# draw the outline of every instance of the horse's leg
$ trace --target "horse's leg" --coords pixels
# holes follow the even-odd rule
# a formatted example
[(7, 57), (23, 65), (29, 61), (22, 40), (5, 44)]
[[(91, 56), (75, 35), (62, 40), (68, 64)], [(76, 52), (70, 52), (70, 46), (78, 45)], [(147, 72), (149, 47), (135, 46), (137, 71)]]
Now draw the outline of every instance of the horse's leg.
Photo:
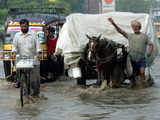
[(107, 74), (106, 78), (107, 76), (108, 83), (107, 83), (110, 88), (113, 88), (114, 86), (114, 82), (112, 78), (113, 68), (114, 70), (114, 66), (115, 65), (112, 64), (108, 65), (110, 69), (109, 71), (106, 70), (108, 74)]
[[(110, 75), (111, 77), (110, 73), (111, 74), (110, 70), (111, 70), (112, 67), (109, 67), (109, 65), (110, 64), (105, 64), (106, 67), (103, 68), (103, 73), (104, 71), (103, 76), (104, 76), (103, 80), (106, 80), (106, 87), (111, 87), (110, 83), (111, 83)], [(111, 69), (107, 69), (109, 68), (110, 68)]]
[(101, 91), (105, 89), (107, 86), (107, 81), (105, 71), (101, 71), (102, 82), (100, 88)]
[(110, 88), (113, 88), (113, 82), (111, 78), (111, 73), (108, 77), (108, 83), (107, 83)]
[(98, 78), (96, 83), (99, 87), (100, 86), (102, 82), (101, 79), (101, 74), (98, 70), (97, 72), (98, 74)]
[(109, 87), (110, 81), (110, 76), (109, 78), (110, 75), (105, 71), (104, 70), (105, 74), (104, 80), (106, 81), (106, 87)]
[(96, 82), (97, 85), (100, 86), (102, 81), (101, 80), (101, 71), (98, 65), (96, 65), (96, 69), (98, 76), (98, 78)]

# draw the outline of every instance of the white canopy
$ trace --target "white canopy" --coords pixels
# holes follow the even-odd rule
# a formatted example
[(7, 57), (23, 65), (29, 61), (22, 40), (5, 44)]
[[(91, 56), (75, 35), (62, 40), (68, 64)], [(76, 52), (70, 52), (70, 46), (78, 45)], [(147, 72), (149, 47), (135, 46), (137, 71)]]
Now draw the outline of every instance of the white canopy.
[(111, 17), (120, 28), (127, 32), (132, 32), (132, 29), (130, 25), (131, 21), (136, 20), (140, 22), (141, 22), (142, 26), (141, 32), (146, 33), (151, 33), (151, 27), (148, 14), (140, 13), (119, 12), (109, 12), (111, 13), (99, 14), (94, 15), (92, 14), (72, 14), (67, 17), (66, 22), (63, 26), (60, 32), (59, 37), (56, 48), (56, 50), (59, 48), (63, 50), (64, 58), (64, 62), (66, 65), (70, 65), (77, 62), (80, 58), (82, 54), (84, 48), (88, 42), (89, 41), (86, 36), (87, 33), (90, 36), (97, 36), (101, 34), (102, 34), (102, 37), (105, 37), (110, 39), (121, 44), (123, 44), (128, 47), (128, 40), (118, 33), (108, 20)]

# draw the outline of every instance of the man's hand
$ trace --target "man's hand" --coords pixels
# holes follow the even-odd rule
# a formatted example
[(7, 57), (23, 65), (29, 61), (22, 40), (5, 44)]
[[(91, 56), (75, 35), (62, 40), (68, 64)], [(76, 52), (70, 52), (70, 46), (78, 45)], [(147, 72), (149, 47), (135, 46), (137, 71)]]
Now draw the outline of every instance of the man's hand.
[(148, 55), (146, 56), (151, 56), (152, 52), (150, 52), (150, 51), (146, 53)]
[(113, 24), (114, 24), (114, 22), (112, 18), (108, 18), (108, 21)]
[(149, 50), (146, 54), (148, 55), (146, 56), (151, 56), (153, 49), (153, 44), (149, 44)]
[(54, 55), (51, 55), (51, 59), (54, 61), (57, 61), (57, 59), (56, 55), (52, 54)]
[(11, 52), (11, 59), (15, 59), (16, 57), (16, 53), (15, 52)]
[(47, 31), (48, 29), (48, 28), (45, 24), (44, 26), (44, 30)]
[(56, 52), (55, 51), (54, 55), (58, 55), (62, 54), (62, 49), (58, 48)]
[(42, 58), (42, 56), (40, 52), (37, 52), (36, 55), (40, 61)]

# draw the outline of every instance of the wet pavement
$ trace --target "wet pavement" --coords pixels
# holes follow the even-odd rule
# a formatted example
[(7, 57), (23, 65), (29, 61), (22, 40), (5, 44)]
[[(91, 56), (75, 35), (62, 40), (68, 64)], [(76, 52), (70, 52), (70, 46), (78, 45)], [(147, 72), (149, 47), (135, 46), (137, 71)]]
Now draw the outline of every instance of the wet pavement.
[[(160, 67), (160, 57), (156, 58), (155, 63), (152, 67), (151, 72), (153, 79), (154, 77), (155, 85), (151, 87), (143, 89), (134, 89), (124, 88), (112, 89), (108, 89), (99, 93), (92, 92), (87, 94), (82, 94), (83, 89), (77, 86), (76, 85), (74, 80), (63, 80), (50, 83), (41, 84), (41, 94), (48, 98), (47, 100), (43, 100), (39, 103), (35, 104), (27, 105), (22, 108), (16, 104), (19, 99), (19, 89), (14, 88), (10, 85), (4, 80), (0, 80), (0, 120), (160, 120), (160, 115), (159, 117), (160, 109), (160, 73), (159, 75)], [(3, 72), (0, 72), (1, 75), (3, 76)], [(0, 65), (1, 70), (2, 70), (1, 63)]]

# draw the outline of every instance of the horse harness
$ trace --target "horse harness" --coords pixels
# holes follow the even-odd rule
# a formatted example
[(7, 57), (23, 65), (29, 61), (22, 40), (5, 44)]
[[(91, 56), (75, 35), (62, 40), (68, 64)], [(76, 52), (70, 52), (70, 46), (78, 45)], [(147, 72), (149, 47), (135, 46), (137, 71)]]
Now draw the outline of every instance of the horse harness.
[[(106, 56), (105, 58), (102, 58), (98, 56), (94, 56), (97, 61), (97, 62), (99, 65), (100, 67), (103, 63), (104, 64), (108, 62), (112, 63), (113, 61), (117, 61), (113, 59), (116, 57), (117, 53), (116, 49), (110, 56)], [(94, 55), (96, 55), (96, 53), (93, 49), (89, 48), (88, 50), (88, 54), (90, 52)], [(106, 44), (105, 48), (109, 48), (108, 47), (113, 45), (112, 41), (109, 41), (107, 45)], [(120, 48), (120, 47), (119, 46), (119, 48)]]
[(115, 60), (114, 59), (116, 55), (117, 51), (114, 51), (111, 55), (104, 58), (100, 58), (99, 56), (96, 56), (97, 63), (98, 63), (100, 67), (101, 65), (109, 62), (110, 63), (114, 62), (111, 60)]

